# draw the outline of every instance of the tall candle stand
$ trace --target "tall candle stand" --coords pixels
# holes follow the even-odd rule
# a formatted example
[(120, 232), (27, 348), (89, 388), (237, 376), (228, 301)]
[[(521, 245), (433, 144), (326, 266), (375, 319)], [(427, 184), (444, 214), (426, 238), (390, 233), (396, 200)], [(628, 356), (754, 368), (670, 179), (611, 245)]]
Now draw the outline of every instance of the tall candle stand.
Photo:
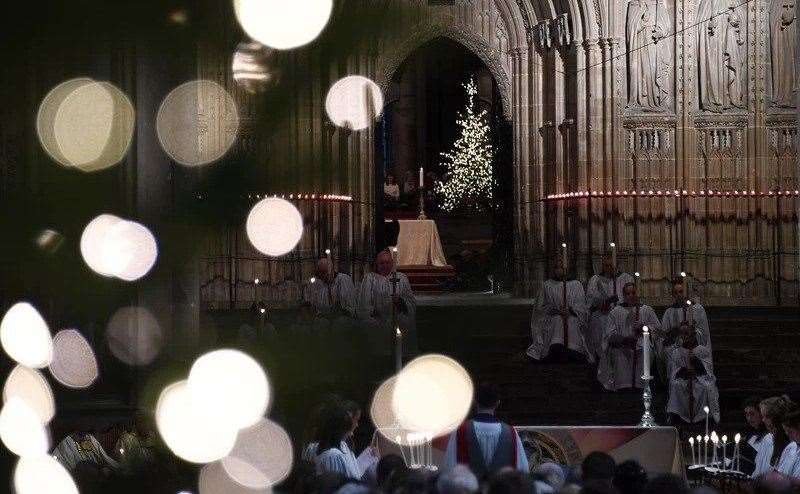
[(645, 428), (651, 428), (657, 426), (655, 419), (650, 410), (652, 403), (652, 395), (650, 385), (650, 381), (654, 378), (651, 376), (642, 376), (644, 383), (643, 396), (644, 412), (638, 425), (638, 427)]
[(418, 220), (426, 220), (427, 218), (425, 212), (425, 189), (420, 187), (419, 192), (419, 213)]

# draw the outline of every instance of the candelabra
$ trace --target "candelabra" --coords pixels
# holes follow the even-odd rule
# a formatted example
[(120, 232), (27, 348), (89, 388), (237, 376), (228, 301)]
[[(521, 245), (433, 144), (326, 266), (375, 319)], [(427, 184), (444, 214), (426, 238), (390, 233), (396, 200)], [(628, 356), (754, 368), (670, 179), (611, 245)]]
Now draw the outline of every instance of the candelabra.
[(650, 385), (650, 381), (654, 378), (651, 376), (643, 376), (644, 384), (643, 397), (644, 411), (638, 427), (649, 428), (657, 426), (654, 418), (650, 411), (652, 402), (652, 395)]
[(425, 212), (425, 189), (421, 188), (419, 190), (419, 213), (418, 220), (426, 220), (427, 218)]

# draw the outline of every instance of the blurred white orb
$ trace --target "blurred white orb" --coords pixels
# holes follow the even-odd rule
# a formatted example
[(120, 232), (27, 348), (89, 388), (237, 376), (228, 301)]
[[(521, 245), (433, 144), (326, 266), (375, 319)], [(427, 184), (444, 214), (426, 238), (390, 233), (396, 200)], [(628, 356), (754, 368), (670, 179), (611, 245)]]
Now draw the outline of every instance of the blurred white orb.
[(33, 368), (44, 368), (52, 361), (53, 348), (51, 335), (48, 326), (37, 310), (31, 304), (24, 302), (18, 302), (8, 310), (0, 323), (0, 343), (9, 356), (22, 365)]
[(303, 219), (297, 208), (291, 203), (283, 199), (275, 198), (266, 198), (254, 205), (247, 218), (246, 229), (248, 237), (252, 245), (263, 254), (274, 257), (285, 255), (295, 248), (303, 235)]
[(61, 83), (52, 89), (43, 99), (41, 103), (37, 114), (36, 125), (37, 133), (40, 143), (47, 154), (53, 159), (60, 164), (68, 167), (72, 165), (62, 153), (55, 137), (54, 125), (57, 112), (67, 97), (74, 91), (84, 85), (90, 84), (94, 81), (88, 78), (75, 78)]
[(233, 4), (236, 16), (244, 31), (252, 38), (267, 46), (277, 49), (290, 49), (305, 45), (316, 39), (328, 23), (333, 7), (333, 0), (234, 0)]
[(156, 121), (156, 129), (162, 148), (175, 162), (188, 166), (201, 166), (218, 160), (225, 155), (236, 140), (240, 122), (238, 109), (233, 98), (225, 89), (215, 82), (208, 80), (198, 80), (185, 83), (172, 90), (164, 99), (158, 111)]
[(205, 408), (221, 420), (232, 424), (238, 429), (252, 426), (263, 417), (269, 405), (270, 389), (266, 374), (257, 361), (239, 350), (224, 349), (210, 352), (198, 358), (193, 364), (188, 377), (188, 386), (197, 401), (202, 403)]
[(14, 396), (20, 399), (37, 414), (42, 424), (48, 424), (56, 414), (56, 407), (53, 393), (45, 377), (38, 371), (18, 364), (11, 372), (7, 378), (3, 390), (3, 402), (7, 404)]
[(223, 467), (230, 478), (242, 486), (253, 489), (263, 489), (277, 484), (284, 480), (290, 473), (293, 461), (293, 450), (291, 440), (287, 432), (278, 424), (266, 419), (261, 419), (258, 423), (239, 432), (234, 448), (221, 462)]
[(90, 172), (107, 168), (116, 164), (124, 158), (132, 142), (135, 119), (135, 112), (132, 104), (126, 95), (114, 85), (106, 82), (93, 82), (75, 87), (62, 101), (55, 115), (53, 123), (54, 137), (61, 155), (70, 165), (83, 171)]
[(232, 74), (236, 83), (246, 91), (252, 94), (261, 93), (271, 86), (276, 84), (279, 78), (278, 68), (270, 62), (274, 56), (275, 51), (255, 41), (245, 41), (238, 44), (232, 60)]
[(473, 396), (473, 383), (467, 371), (456, 361), (443, 355), (426, 355), (413, 360), (397, 375), (392, 396), (392, 407), (401, 426), (414, 432), (436, 436), (451, 432), (465, 419), (471, 407)]
[(186, 381), (181, 381), (164, 388), (157, 403), (155, 415), (158, 430), (163, 440), (176, 456), (193, 463), (207, 463), (218, 460), (229, 454), (235, 444), (238, 429), (228, 421), (223, 420), (209, 412), (204, 401), (197, 401), (189, 390)]
[(106, 330), (106, 340), (112, 354), (121, 361), (129, 365), (138, 366), (148, 365), (153, 362), (160, 352), (163, 341), (163, 335), (159, 323), (150, 311), (143, 307), (129, 307), (118, 309), (108, 322)]
[(35, 240), (36, 245), (43, 251), (49, 254), (55, 254), (64, 242), (65, 238), (62, 234), (57, 231), (50, 229), (44, 229), (37, 233)]
[(5, 402), (0, 413), (0, 439), (11, 452), (20, 457), (45, 455), (49, 449), (49, 438), (44, 425), (41, 421), (38, 413), (24, 402), (20, 397), (14, 396)]
[(20, 458), (14, 472), (14, 486), (17, 494), (78, 494), (78, 490), (74, 481), (67, 470), (56, 460), (47, 454), (39, 457), (28, 457)]
[(57, 333), (53, 338), (54, 353), (49, 369), (54, 378), (65, 386), (77, 389), (87, 388), (92, 385), (99, 375), (99, 370), (95, 354), (90, 344), (80, 332), (74, 329), (65, 329)]
[(125, 281), (134, 281), (146, 275), (156, 262), (158, 254), (157, 242), (151, 232), (144, 226), (136, 222), (125, 220), (109, 214), (103, 214), (93, 219), (85, 228), (81, 238), (80, 247), (82, 256), (87, 265), (94, 271), (103, 276), (120, 278)]
[(340, 127), (347, 127), (354, 130), (361, 130), (366, 128), (383, 112), (384, 98), (379, 86), (371, 80), (363, 76), (353, 75), (339, 80), (329, 89), (325, 104), (327, 115), (334, 124)]
[(273, 491), (269, 488), (249, 488), (239, 484), (228, 476), (221, 462), (214, 462), (203, 466), (199, 475), (198, 482), (198, 486), (199, 494), (269, 494)]

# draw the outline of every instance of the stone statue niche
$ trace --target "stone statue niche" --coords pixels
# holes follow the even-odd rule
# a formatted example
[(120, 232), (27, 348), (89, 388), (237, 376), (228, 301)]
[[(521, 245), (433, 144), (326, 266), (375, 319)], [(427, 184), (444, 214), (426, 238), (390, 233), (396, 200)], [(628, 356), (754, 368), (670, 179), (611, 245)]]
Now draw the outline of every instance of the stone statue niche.
[(769, 18), (772, 76), (772, 101), (775, 106), (783, 108), (795, 108), (796, 104), (797, 80), (796, 68), (797, 52), (797, 37), (796, 0), (773, 0)]
[(737, 0), (700, 0), (697, 12), (697, 30), (699, 99), (700, 109), (708, 112), (721, 113), (727, 110), (746, 108), (746, 66), (747, 62), (746, 49), (746, 7)]
[(627, 11), (626, 33), (628, 76), (628, 109), (632, 111), (663, 113), (671, 111), (673, 98), (673, 26), (670, 12), (664, 0), (630, 0)]

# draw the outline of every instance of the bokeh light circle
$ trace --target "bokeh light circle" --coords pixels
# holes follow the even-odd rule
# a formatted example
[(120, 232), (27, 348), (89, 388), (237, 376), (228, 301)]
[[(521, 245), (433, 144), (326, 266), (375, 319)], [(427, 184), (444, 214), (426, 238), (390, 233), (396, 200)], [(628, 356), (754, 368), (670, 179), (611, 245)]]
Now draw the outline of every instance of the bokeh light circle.
[(54, 87), (43, 99), (39, 107), (36, 120), (36, 125), (37, 133), (40, 143), (47, 154), (54, 160), (63, 166), (72, 166), (70, 162), (64, 157), (56, 140), (55, 136), (54, 125), (57, 112), (66, 98), (74, 91), (84, 85), (90, 84), (94, 81), (88, 78), (75, 78), (61, 83)]
[(113, 276), (113, 273), (105, 265), (104, 258), (101, 254), (107, 232), (111, 227), (122, 220), (114, 215), (106, 214), (102, 214), (90, 221), (85, 227), (80, 240), (80, 249), (82, 257), (89, 268), (97, 273), (107, 277)]
[(78, 490), (74, 481), (67, 470), (54, 458), (48, 455), (44, 455), (37, 457), (30, 457), (20, 458), (14, 472), (14, 486), (17, 494), (78, 494)]
[(43, 425), (49, 423), (55, 415), (56, 411), (55, 399), (52, 390), (45, 377), (38, 371), (18, 364), (10, 373), (5, 382), (3, 389), (3, 403), (9, 402), (14, 397), (19, 398), (36, 413)]
[(112, 354), (121, 361), (131, 366), (143, 366), (148, 365), (154, 361), (160, 352), (164, 338), (160, 325), (155, 317), (150, 311), (143, 307), (128, 306), (118, 309), (108, 322), (106, 330), (106, 340)]
[(188, 379), (188, 385), (196, 400), (203, 402), (203, 406), (219, 420), (231, 423), (238, 429), (252, 426), (263, 417), (269, 405), (271, 391), (266, 374), (257, 361), (241, 351), (229, 349), (223, 349), (210, 352), (198, 358), (191, 367)]
[(263, 92), (268, 88), (276, 85), (280, 77), (279, 68), (273, 63), (275, 56), (275, 51), (255, 41), (245, 41), (238, 44), (232, 60), (232, 70), (233, 78), (239, 86), (249, 93), (254, 94)]
[(254, 205), (248, 216), (246, 224), (246, 231), (251, 244), (258, 250), (266, 255), (275, 257), (285, 255), (295, 248), (303, 235), (303, 220), (299, 210), (291, 203), (281, 198), (266, 198)]
[(54, 355), (49, 369), (54, 378), (63, 385), (71, 388), (82, 389), (91, 386), (99, 376), (99, 367), (92, 347), (83, 335), (75, 329), (65, 329), (57, 333), (53, 338)]
[(278, 424), (267, 419), (263, 419), (254, 425), (239, 432), (234, 448), (221, 462), (229, 477), (240, 485), (253, 489), (263, 489), (277, 484), (284, 480), (290, 473), (293, 461), (293, 447), (288, 433)]
[(214, 462), (206, 465), (201, 469), (198, 480), (198, 486), (199, 494), (268, 494), (273, 491), (269, 488), (265, 488), (253, 489), (239, 484), (228, 476), (221, 462)]
[(48, 326), (37, 310), (30, 304), (26, 302), (19, 302), (12, 306), (6, 313), (0, 323), (0, 343), (9, 356), (22, 365), (33, 368), (44, 368), (52, 361), (53, 348), (51, 335)]
[(207, 463), (218, 460), (229, 454), (235, 444), (238, 429), (229, 422), (213, 415), (206, 407), (206, 400), (197, 400), (189, 389), (186, 381), (180, 381), (165, 388), (159, 397), (156, 408), (156, 418), (157, 428), (163, 440), (176, 456), (193, 463)]
[(392, 407), (399, 423), (402, 427), (418, 433), (436, 436), (451, 432), (465, 419), (471, 407), (474, 391), (472, 381), (467, 371), (456, 361), (446, 356), (433, 354), (416, 358), (407, 364), (397, 376), (394, 386), (392, 398)]
[(164, 99), (157, 113), (156, 124), (157, 134), (163, 149), (175, 162), (188, 166), (201, 166), (218, 160), (226, 154), (236, 140), (240, 122), (238, 109), (233, 98), (221, 85), (209, 80), (198, 80), (185, 83), (172, 90)]
[(384, 97), (378, 85), (368, 78), (356, 75), (352, 75), (339, 80), (328, 91), (325, 104), (327, 115), (334, 124), (340, 127), (347, 127), (354, 130), (361, 130), (366, 128), (383, 112)]
[(5, 402), (0, 413), (0, 439), (9, 451), (21, 457), (45, 455), (49, 449), (49, 438), (45, 426), (41, 421), (38, 413), (18, 396), (13, 396)]
[(109, 277), (113, 276), (126, 281), (134, 281), (146, 275), (153, 268), (158, 256), (158, 249), (156, 240), (152, 233), (143, 225), (136, 222), (125, 220), (109, 214), (104, 214), (95, 218), (87, 224), (81, 237), (80, 248), (83, 259), (92, 270), (103, 276)]
[(253, 39), (267, 46), (277, 49), (290, 49), (305, 45), (316, 39), (328, 23), (333, 7), (333, 0), (234, 0), (233, 4), (236, 17), (245, 32)]

